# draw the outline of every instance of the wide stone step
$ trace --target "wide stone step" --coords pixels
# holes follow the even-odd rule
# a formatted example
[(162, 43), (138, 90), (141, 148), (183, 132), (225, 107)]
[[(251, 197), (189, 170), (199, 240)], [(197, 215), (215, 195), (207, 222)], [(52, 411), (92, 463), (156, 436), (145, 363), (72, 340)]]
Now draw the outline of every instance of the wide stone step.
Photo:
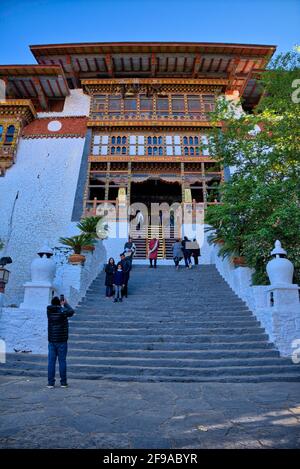
[(222, 325), (222, 324), (231, 326), (238, 325), (242, 326), (246, 324), (255, 324), (259, 326), (260, 322), (252, 318), (242, 316), (238, 317), (233, 316), (226, 318), (227, 317), (209, 316), (201, 316), (194, 320), (187, 317), (181, 320), (176, 317), (169, 316), (163, 319), (159, 318), (155, 319), (151, 318), (142, 321), (140, 317), (135, 323), (134, 318), (112, 315), (113, 316), (101, 315), (96, 313), (88, 316), (84, 315), (77, 316), (71, 319), (70, 323), (72, 327), (78, 326), (91, 327), (98, 325), (104, 327), (108, 326), (121, 327), (147, 327), (164, 325), (178, 327), (200, 327), (205, 324), (209, 324), (213, 326), (216, 324)]
[[(195, 342), (235, 342), (235, 341), (239, 342), (241, 339), (253, 341), (262, 341), (267, 340), (267, 335), (262, 332), (253, 334), (245, 332), (245, 333), (240, 332), (240, 333), (216, 334), (211, 331), (211, 333), (182, 336), (178, 335), (174, 338), (174, 334), (170, 335), (166, 334), (149, 335), (127, 334), (102, 334), (90, 332), (87, 337), (91, 340), (97, 341), (99, 340), (112, 342), (115, 339), (122, 339), (125, 343), (130, 341), (139, 342), (170, 342), (174, 341), (190, 343)], [(74, 341), (83, 337), (82, 335), (71, 332), (68, 336)]]
[[(196, 305), (198, 306), (188, 308), (187, 306), (174, 309), (174, 306), (168, 308), (164, 306), (153, 308), (147, 305), (133, 304), (124, 299), (122, 303), (115, 303), (105, 300), (105, 304), (95, 304), (82, 306), (76, 309), (77, 314), (109, 312), (122, 314), (129, 313), (133, 314), (137, 318), (144, 317), (148, 317), (151, 312), (152, 317), (163, 316), (169, 316), (186, 318), (187, 317), (195, 319), (201, 315), (215, 313), (213, 314), (244, 315), (248, 314), (249, 317), (254, 317), (247, 308), (236, 308), (224, 307), (223, 309), (213, 306)], [(137, 316), (137, 309), (139, 313)]]
[[(156, 376), (154, 375), (150, 376), (138, 375), (134, 374), (130, 375), (113, 374), (111, 373), (101, 376), (97, 374), (82, 372), (83, 373), (69, 371), (68, 374), (69, 379), (103, 380), (107, 380), (121, 382), (157, 382), (200, 383), (211, 383), (215, 382), (220, 383), (252, 383), (275, 382), (300, 382), (299, 372), (293, 373), (291, 372), (282, 374), (280, 373), (245, 375), (199, 376), (195, 376), (195, 374), (177, 377), (178, 376)], [(15, 376), (33, 377), (35, 376), (44, 377), (46, 383), (47, 377), (47, 373), (45, 370), (37, 372), (31, 369), (27, 370), (16, 370), (13, 368), (6, 368), (4, 373), (0, 367), (0, 375)]]
[(98, 335), (105, 335), (103, 334), (114, 336), (119, 335), (136, 336), (138, 335), (148, 337), (148, 336), (163, 337), (182, 336), (191, 337), (208, 334), (209, 335), (213, 334), (217, 336), (219, 335), (248, 334), (264, 334), (264, 330), (256, 325), (244, 327), (218, 327), (216, 326), (187, 328), (181, 327), (168, 327), (160, 325), (160, 327), (138, 328), (131, 328), (121, 327), (117, 328), (109, 327), (103, 327), (99, 326), (92, 329), (89, 327), (72, 327), (72, 338), (75, 335), (85, 335), (91, 337)]
[(254, 319), (234, 320), (236, 319), (219, 321), (220, 320), (199, 322), (171, 320), (167, 321), (145, 322), (137, 322), (121, 321), (116, 323), (116, 321), (109, 321), (102, 319), (101, 321), (97, 320), (78, 319), (72, 322), (72, 328), (81, 329), (101, 329), (105, 328), (109, 329), (140, 330), (148, 330), (151, 328), (160, 328), (164, 329), (171, 328), (177, 328), (189, 330), (190, 329), (208, 328), (233, 327), (260, 327), (260, 323)]
[[(228, 316), (242, 315), (244, 318), (248, 312), (248, 316), (253, 318), (253, 314), (247, 308), (241, 307), (235, 307), (225, 306), (222, 309), (220, 306), (204, 304), (177, 304), (177, 308), (169, 304), (153, 305), (152, 309), (147, 303), (135, 302), (127, 298), (123, 298), (123, 301), (115, 303), (113, 300), (100, 299), (98, 303), (88, 304), (75, 308), (76, 316), (80, 314), (96, 313), (101, 314), (102, 312), (106, 314), (110, 312), (115, 315), (118, 314), (122, 315), (126, 313), (134, 315), (135, 319), (147, 317), (150, 319), (152, 315), (155, 321), (158, 316), (168, 316), (172, 315), (175, 318), (184, 319), (193, 318), (193, 320), (199, 318), (212, 314)], [(123, 319), (127, 319), (125, 315)]]
[[(89, 370), (93, 367), (99, 369), (102, 367), (123, 367), (125, 374), (128, 368), (136, 367), (146, 369), (158, 368), (166, 370), (171, 369), (175, 369), (186, 370), (186, 368), (200, 368), (214, 370), (218, 370), (220, 366), (220, 359), (209, 359), (171, 358), (166, 359), (162, 358), (116, 357), (96, 357), (73, 356), (71, 353), (68, 359), (68, 370), (74, 367), (79, 368), (82, 372), (85, 365)], [(275, 366), (282, 367), (292, 364), (291, 359), (273, 358), (250, 358), (244, 359), (238, 358), (226, 359), (222, 358), (222, 369), (236, 367), (261, 367)], [(47, 357), (35, 356), (30, 357), (25, 357), (21, 360), (14, 360), (8, 361), (8, 366), (18, 367), (27, 369), (30, 368), (41, 368), (47, 366)]]
[[(180, 288), (182, 288), (182, 283), (176, 285), (174, 289), (169, 289), (167, 285), (163, 286), (161, 283), (157, 286), (153, 285), (146, 288), (142, 285), (138, 288), (130, 288), (135, 297), (140, 299), (144, 298), (151, 299), (152, 295), (152, 302), (156, 299), (153, 295), (153, 291), (155, 291), (164, 294), (164, 300), (172, 299), (174, 296), (179, 298), (183, 296), (180, 293)], [(230, 302), (243, 304), (242, 300), (232, 294), (226, 294), (221, 291), (219, 295), (208, 294), (202, 293), (196, 286), (193, 288), (189, 288), (189, 292), (197, 293), (197, 299), (202, 300), (213, 301), (223, 303)], [(95, 298), (98, 294), (98, 296), (102, 296), (105, 290), (104, 284), (99, 288), (91, 290), (93, 291), (88, 291), (89, 298)], [(129, 279), (129, 286), (132, 287), (131, 281)], [(210, 286), (205, 288), (211, 288)]]
[[(220, 364), (220, 359), (208, 358), (199, 359), (181, 358), (154, 358), (150, 357), (146, 358), (134, 357), (107, 357), (91, 356), (87, 357), (81, 356), (75, 356), (70, 353), (68, 359), (69, 367), (80, 365), (97, 366), (117, 366), (132, 367), (136, 366), (146, 368), (152, 367), (171, 368), (218, 368), (221, 364), (223, 368), (228, 367), (268, 366), (282, 366), (292, 364), (291, 360), (277, 357), (265, 358), (267, 357), (251, 358), (242, 359), (238, 357), (234, 358), (223, 358)], [(32, 363), (38, 363), (34, 360), (29, 362)]]
[(245, 341), (225, 342), (220, 341), (220, 343), (208, 341), (200, 343), (198, 342), (193, 343), (191, 342), (186, 343), (177, 341), (171, 342), (126, 342), (125, 345), (123, 340), (115, 340), (111, 343), (107, 341), (93, 340), (82, 338), (70, 343), (69, 347), (83, 348), (87, 348), (92, 351), (101, 350), (121, 350), (138, 350), (142, 349), (148, 351), (155, 350), (159, 351), (164, 350), (169, 351), (188, 350), (192, 351), (221, 350), (241, 350), (239, 349), (249, 350), (262, 349), (273, 350), (274, 348), (273, 344), (265, 341)]
[[(251, 365), (251, 364), (240, 366), (214, 366), (204, 367), (186, 366), (182, 367), (172, 366), (160, 366), (118, 365), (114, 365), (110, 363), (106, 364), (73, 363), (68, 366), (70, 371), (78, 373), (94, 374), (104, 378), (106, 374), (131, 375), (158, 376), (170, 376), (179, 377), (190, 376), (194, 374), (199, 377), (218, 376), (255, 375), (263, 375), (275, 373), (285, 374), (286, 373), (299, 372), (297, 365), (289, 365), (285, 364), (279, 365)], [(46, 365), (46, 361), (39, 362), (27, 361), (22, 361), (22, 363), (15, 364), (15, 368), (19, 370), (24, 370), (40, 372), (45, 370)], [(7, 368), (13, 368), (14, 364), (10, 363)]]
[[(267, 334), (265, 334), (263, 329), (259, 328), (254, 328), (253, 332), (247, 329), (232, 329), (231, 328), (219, 330), (217, 334), (215, 329), (203, 329), (200, 331), (195, 331), (180, 335), (181, 330), (176, 330), (177, 334), (162, 330), (154, 331), (150, 330), (140, 334), (138, 331), (129, 334), (127, 331), (118, 330), (112, 333), (103, 331), (101, 333), (91, 330), (88, 335), (89, 338), (96, 340), (104, 337), (113, 339), (114, 338), (119, 338), (133, 340), (136, 338), (156, 341), (159, 340), (169, 340), (173, 338), (177, 340), (184, 341), (201, 341), (206, 338), (211, 339), (213, 337), (219, 341), (220, 339), (233, 340), (241, 338), (251, 340), (267, 340)], [(69, 337), (78, 338), (82, 337), (82, 334), (72, 330), (69, 335)]]
[(272, 349), (256, 349), (252, 350), (242, 349), (226, 350), (228, 349), (214, 350), (207, 349), (205, 350), (156, 350), (142, 350), (138, 349), (136, 350), (128, 349), (116, 350), (98, 349), (95, 355), (95, 350), (74, 345), (75, 346), (69, 347), (69, 351), (68, 356), (77, 357), (88, 357), (92, 356), (103, 357), (152, 358), (159, 358), (166, 359), (164, 358), (193, 359), (224, 359), (240, 357), (241, 359), (246, 358), (272, 358), (270, 357), (279, 358), (279, 351)]
[(212, 311), (208, 312), (199, 311), (197, 315), (189, 313), (188, 311), (184, 312), (174, 313), (174, 311), (167, 312), (157, 312), (156, 314), (152, 314), (150, 312), (142, 312), (137, 316), (135, 311), (133, 309), (127, 310), (102, 309), (98, 310), (93, 309), (88, 311), (77, 311), (75, 315), (69, 320), (72, 322), (76, 322), (82, 320), (95, 320), (100, 322), (103, 320), (122, 321), (129, 321), (133, 322), (136, 321), (145, 323), (146, 322), (170, 321), (181, 322), (190, 321), (188, 322), (217, 321), (227, 321), (236, 320), (236, 321), (243, 320), (241, 321), (247, 320), (256, 320), (251, 313), (246, 311), (240, 312), (228, 313), (217, 312)]
[[(151, 300), (155, 305), (155, 302), (162, 302), (162, 297), (164, 302), (172, 301), (176, 300), (180, 300), (184, 302), (184, 296), (180, 295), (180, 288), (182, 288), (181, 284), (177, 285), (177, 288), (173, 291), (161, 286), (156, 288), (152, 285), (152, 289), (147, 290), (143, 289), (143, 286), (137, 290), (131, 288), (132, 286), (129, 280), (129, 290), (134, 297), (138, 301), (147, 300)], [(199, 289), (195, 288), (196, 289), (188, 289), (193, 294), (198, 296), (191, 298), (189, 302), (194, 303), (204, 302), (220, 304), (224, 305), (230, 303), (244, 305), (243, 301), (236, 297), (228, 296), (222, 299), (222, 294), (218, 297), (207, 295), (203, 295), (199, 294)], [(104, 284), (98, 291), (88, 292), (88, 297), (86, 297), (81, 301), (85, 301), (88, 299), (96, 300), (100, 298), (104, 298), (105, 294), (105, 289)], [(153, 297), (153, 288), (157, 295)]]

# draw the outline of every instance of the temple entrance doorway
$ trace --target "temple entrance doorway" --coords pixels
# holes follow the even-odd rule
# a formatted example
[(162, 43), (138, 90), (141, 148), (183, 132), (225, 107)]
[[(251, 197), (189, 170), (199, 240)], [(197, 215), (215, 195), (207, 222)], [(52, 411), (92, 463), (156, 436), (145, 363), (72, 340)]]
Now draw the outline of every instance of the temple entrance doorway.
[(182, 190), (181, 185), (177, 182), (171, 182), (169, 183), (158, 178), (156, 179), (149, 179), (143, 182), (139, 183), (132, 182), (131, 187), (131, 192), (130, 203), (142, 203), (146, 205), (149, 211), (151, 207), (151, 203), (166, 203), (170, 205), (174, 203), (181, 203), (182, 199)]
[[(169, 182), (158, 178), (150, 178), (140, 183), (134, 182), (131, 183), (131, 189), (130, 202), (131, 206), (129, 219), (131, 222), (130, 233), (137, 248), (136, 257), (140, 259), (148, 259), (149, 241), (155, 236), (159, 241), (158, 258), (163, 259), (172, 259), (174, 239), (177, 232), (175, 228), (176, 214), (176, 207), (181, 206), (182, 196), (182, 187), (180, 183), (175, 181)], [(148, 209), (142, 208), (142, 219), (140, 216), (138, 207), (131, 204), (143, 204)], [(151, 208), (151, 204), (161, 205), (161, 208), (156, 206)], [(174, 203), (173, 210), (169, 210)]]

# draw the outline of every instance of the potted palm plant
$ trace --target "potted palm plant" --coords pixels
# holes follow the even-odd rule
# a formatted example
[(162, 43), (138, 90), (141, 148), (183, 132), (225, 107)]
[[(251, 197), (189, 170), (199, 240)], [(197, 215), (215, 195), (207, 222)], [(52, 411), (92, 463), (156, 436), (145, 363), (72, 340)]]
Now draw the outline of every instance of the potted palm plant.
[(246, 267), (247, 265), (246, 260), (244, 256), (232, 256), (231, 261), (236, 267)]
[[(86, 245), (81, 248), (85, 251), (93, 251), (95, 248), (94, 244), (96, 239), (101, 238), (102, 239), (107, 236), (99, 236), (100, 232), (106, 234), (107, 228), (104, 224), (103, 217), (99, 216), (92, 216), (90, 217), (86, 217), (81, 220), (77, 225), (81, 232), (85, 234), (90, 235), (92, 242)], [(102, 224), (101, 222), (102, 219)]]
[(87, 245), (91, 245), (94, 241), (90, 234), (82, 233), (82, 234), (67, 238), (60, 238), (59, 242), (62, 244), (72, 248), (74, 252), (74, 254), (69, 255), (68, 261), (72, 264), (82, 264), (84, 263), (86, 258), (85, 256), (81, 254), (83, 247)]
[[(215, 230), (214, 232), (210, 234), (207, 238), (209, 244), (215, 244), (222, 245), (224, 244), (224, 240), (222, 236), (218, 231), (219, 230)], [(207, 227), (203, 230), (206, 232), (212, 231), (212, 229), (211, 227)]]

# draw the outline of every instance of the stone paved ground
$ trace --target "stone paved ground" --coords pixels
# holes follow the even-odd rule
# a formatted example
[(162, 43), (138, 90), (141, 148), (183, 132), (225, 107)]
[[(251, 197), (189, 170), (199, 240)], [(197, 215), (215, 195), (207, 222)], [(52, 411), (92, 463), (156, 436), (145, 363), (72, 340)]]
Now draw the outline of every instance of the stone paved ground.
[(47, 389), (42, 378), (8, 377), (0, 377), (1, 408), (0, 427), (0, 448), (148, 448), (300, 448), (300, 383), (224, 384), (166, 383), (128, 383), (124, 382), (71, 380), (69, 389)]

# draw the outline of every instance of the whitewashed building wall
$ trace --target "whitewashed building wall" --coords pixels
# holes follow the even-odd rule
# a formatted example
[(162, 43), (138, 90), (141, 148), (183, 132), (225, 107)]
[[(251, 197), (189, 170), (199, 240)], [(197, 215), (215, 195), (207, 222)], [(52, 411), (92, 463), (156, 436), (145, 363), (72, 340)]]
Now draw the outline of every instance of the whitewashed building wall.
[[(0, 237), (6, 244), (0, 255), (12, 256), (13, 262), (9, 267), (11, 274), (6, 290), (5, 305), (15, 304), (19, 305), (23, 298), (23, 284), (30, 279), (30, 265), (37, 252), (46, 239), (51, 247), (57, 245), (59, 236), (67, 236), (74, 233), (74, 225), (71, 221), (73, 207), (85, 138), (54, 137), (44, 138), (20, 139), (15, 163), (0, 180)], [(59, 113), (40, 113), (38, 117), (52, 117), (83, 116), (89, 114), (89, 108), (90, 98), (82, 93), (82, 90), (72, 90), (70, 95), (66, 100), (63, 112)]]
[(17, 158), (17, 162), (0, 181), (0, 212), (1, 216), (0, 237), (6, 242), (5, 254), (12, 257), (13, 263), (8, 267), (12, 274), (6, 290), (7, 304), (19, 304), (23, 297), (23, 282), (30, 280), (30, 264), (37, 251), (46, 239), (51, 247), (56, 244), (59, 236), (66, 236), (71, 219), (74, 200), (84, 142), (84, 138), (44, 138), (20, 140)]

